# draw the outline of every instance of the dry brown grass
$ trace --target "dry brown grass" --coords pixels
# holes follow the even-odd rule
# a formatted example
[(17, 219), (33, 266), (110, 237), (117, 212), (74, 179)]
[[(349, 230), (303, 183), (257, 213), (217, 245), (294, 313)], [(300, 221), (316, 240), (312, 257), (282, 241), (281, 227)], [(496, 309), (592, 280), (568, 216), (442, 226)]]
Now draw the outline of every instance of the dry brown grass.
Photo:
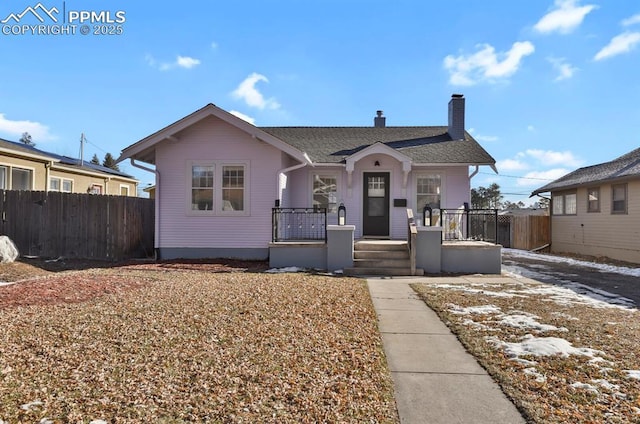
[[(568, 297), (555, 294), (556, 288), (523, 278), (468, 277), (448, 280), (443, 279), (433, 284), (418, 284), (414, 286), (426, 303), (438, 313), (467, 348), (487, 370), (519, 408), (531, 423), (640, 423), (640, 380), (631, 378), (625, 370), (640, 370), (640, 317), (636, 309), (625, 309), (602, 303), (584, 302), (567, 290)], [(513, 343), (522, 342), (527, 334), (540, 338), (553, 337), (567, 340), (576, 348), (596, 348), (595, 356), (603, 359), (594, 361), (588, 356), (571, 355), (565, 358), (560, 355), (542, 356), (524, 355), (519, 358), (535, 363), (526, 363), (505, 353), (503, 342)], [(510, 326), (501, 321), (505, 315), (535, 316), (538, 323), (556, 326), (557, 330), (542, 331), (521, 326)], [(493, 305), (499, 308), (499, 313), (465, 315), (456, 312), (462, 308)], [(462, 284), (441, 284), (454, 282)]]
[(74, 279), (61, 287), (91, 285), (97, 281), (128, 282), (127, 289), (94, 293), (91, 299), (71, 304), (59, 298), (54, 304), (19, 306), (8, 302), (0, 311), (0, 422), (38, 422), (45, 417), (55, 423), (101, 421), (112, 422), (397, 422), (392, 386), (376, 324), (376, 316), (363, 280), (299, 274), (227, 273), (202, 272), (195, 267), (134, 267), (80, 271), (42, 280), (54, 282), (67, 277)]

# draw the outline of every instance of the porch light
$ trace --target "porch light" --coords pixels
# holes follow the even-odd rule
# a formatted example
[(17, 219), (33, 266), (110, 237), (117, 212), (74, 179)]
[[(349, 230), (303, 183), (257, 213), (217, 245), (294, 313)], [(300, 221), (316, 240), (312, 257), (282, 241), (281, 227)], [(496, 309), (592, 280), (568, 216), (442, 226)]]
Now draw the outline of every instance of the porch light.
[(340, 203), (339, 207), (338, 208), (338, 225), (343, 226), (345, 225), (346, 221), (346, 209), (343, 203)]

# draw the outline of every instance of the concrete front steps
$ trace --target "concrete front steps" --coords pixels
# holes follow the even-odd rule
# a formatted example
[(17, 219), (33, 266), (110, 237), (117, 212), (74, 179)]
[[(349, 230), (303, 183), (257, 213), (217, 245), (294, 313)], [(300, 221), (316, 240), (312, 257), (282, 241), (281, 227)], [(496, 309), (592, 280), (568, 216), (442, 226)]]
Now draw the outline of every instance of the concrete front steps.
[[(412, 276), (408, 246), (406, 241), (374, 240), (362, 240), (354, 243), (354, 267), (345, 269), (343, 274), (351, 276), (373, 275), (394, 276)], [(416, 275), (420, 276), (424, 275), (423, 269), (416, 269)]]

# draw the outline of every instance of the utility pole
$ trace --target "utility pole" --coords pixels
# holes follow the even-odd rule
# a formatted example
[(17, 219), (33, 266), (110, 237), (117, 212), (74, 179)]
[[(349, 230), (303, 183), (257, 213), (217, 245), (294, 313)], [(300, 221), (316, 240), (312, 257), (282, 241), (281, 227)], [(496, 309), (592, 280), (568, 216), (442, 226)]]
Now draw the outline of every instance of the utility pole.
[(84, 133), (81, 133), (80, 148), (80, 165), (82, 168), (83, 164), (83, 159), (84, 141)]

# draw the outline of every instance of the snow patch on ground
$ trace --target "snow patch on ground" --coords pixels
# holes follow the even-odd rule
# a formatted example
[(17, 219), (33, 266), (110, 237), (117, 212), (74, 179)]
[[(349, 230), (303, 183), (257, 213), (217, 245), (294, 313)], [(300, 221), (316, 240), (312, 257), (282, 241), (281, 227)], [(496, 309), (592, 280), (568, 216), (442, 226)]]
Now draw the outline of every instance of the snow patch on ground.
[(527, 375), (534, 377), (536, 382), (543, 383), (547, 381), (547, 377), (539, 372), (538, 371), (535, 367), (531, 367), (523, 369), (523, 372)]
[(575, 389), (580, 389), (588, 391), (597, 394), (599, 393), (598, 388), (588, 383), (574, 382), (569, 386)]
[(589, 348), (576, 348), (568, 341), (564, 339), (555, 337), (536, 337), (530, 334), (526, 334), (521, 341), (516, 343), (502, 341), (495, 337), (488, 337), (487, 340), (495, 346), (504, 350), (506, 354), (513, 358), (517, 358), (528, 355), (535, 356), (551, 356), (558, 355), (562, 357), (568, 357), (571, 355), (584, 356), (592, 358), (605, 353), (601, 351)]
[(459, 315), (485, 314), (496, 314), (501, 312), (500, 308), (494, 305), (487, 305), (468, 307), (462, 307), (458, 305), (452, 304), (448, 304), (449, 310), (453, 313)]
[(524, 257), (533, 259), (559, 263), (565, 263), (578, 266), (588, 267), (603, 272), (608, 272), (640, 277), (640, 268), (633, 268), (596, 263), (564, 257), (545, 254), (540, 254), (522, 250), (503, 248), (503, 252), (515, 257)]
[(263, 272), (270, 273), (291, 273), (302, 272), (306, 272), (306, 268), (294, 267), (285, 267), (281, 268), (272, 268), (265, 271)]
[(473, 288), (468, 286), (457, 284), (459, 285), (447, 284), (437, 284), (432, 287), (441, 288), (459, 291), (472, 294), (479, 294), (494, 297), (510, 298), (517, 297), (528, 297), (522, 295), (510, 292), (498, 292), (489, 290)]
[(45, 404), (41, 401), (33, 401), (31, 402), (20, 405), (22, 406), (19, 407), (23, 410), (27, 411), (31, 411), (39, 408), (43, 406)]
[(640, 370), (625, 370), (623, 371), (628, 374), (626, 375), (630, 378), (640, 380)]
[(540, 332), (551, 331), (561, 331), (565, 332), (568, 331), (566, 328), (553, 326), (548, 324), (543, 324), (537, 321), (539, 317), (529, 314), (513, 314), (511, 315), (505, 315), (497, 322), (500, 324), (516, 328), (522, 328), (536, 330)]
[(591, 288), (577, 283), (569, 282), (564, 282), (565, 287), (554, 286), (546, 285), (534, 286), (524, 289), (518, 290), (517, 293), (535, 296), (546, 296), (552, 301), (560, 305), (567, 306), (578, 304), (602, 309), (607, 308), (635, 309), (635, 304), (632, 300), (622, 297), (600, 290)]

